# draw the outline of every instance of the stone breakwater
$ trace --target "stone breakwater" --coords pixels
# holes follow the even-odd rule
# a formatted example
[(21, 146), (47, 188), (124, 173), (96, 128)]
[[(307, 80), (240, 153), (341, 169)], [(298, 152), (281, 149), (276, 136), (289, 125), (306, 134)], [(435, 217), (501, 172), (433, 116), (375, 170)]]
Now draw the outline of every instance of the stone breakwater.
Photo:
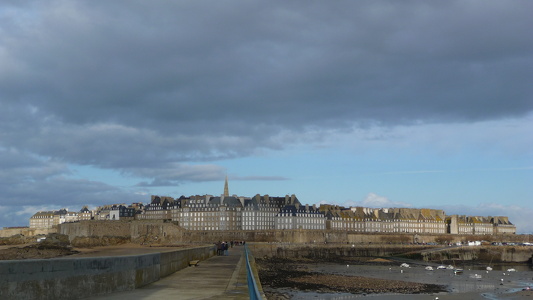
[(445, 292), (446, 290), (444, 286), (438, 285), (396, 280), (371, 278), (359, 276), (350, 276), (335, 274), (327, 274), (308, 271), (305, 263), (300, 260), (268, 258), (256, 259), (259, 271), (259, 276), (262, 284), (269, 299), (285, 298), (274, 290), (276, 289), (285, 288), (296, 290), (325, 293), (377, 294), (389, 293), (404, 294), (416, 294), (423, 293), (427, 294)]
[(130, 290), (147, 285), (188, 266), (190, 260), (204, 260), (214, 255), (215, 251), (214, 246), (205, 246), (185, 249), (171, 250), (164, 252), (134, 255), (93, 257), (74, 257), (43, 259), (35, 259), (0, 261), (0, 300), (35, 299), (52, 300), (63, 299), (80, 299), (120, 291)]

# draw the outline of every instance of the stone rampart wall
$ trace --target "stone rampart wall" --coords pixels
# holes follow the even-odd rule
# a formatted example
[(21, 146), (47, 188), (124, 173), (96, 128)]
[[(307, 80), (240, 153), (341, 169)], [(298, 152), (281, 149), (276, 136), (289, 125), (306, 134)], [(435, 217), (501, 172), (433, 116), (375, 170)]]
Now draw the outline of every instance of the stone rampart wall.
[(407, 258), (438, 262), (457, 260), (460, 261), (469, 261), (499, 263), (531, 263), (533, 256), (533, 247), (529, 246), (468, 246), (443, 248), (438, 246), (406, 245), (387, 245), (357, 244), (348, 245), (330, 244), (310, 244), (306, 245), (289, 243), (250, 243), (249, 247), (255, 257), (271, 257), (295, 259), (295, 258), (335, 260), (336, 258), (349, 257), (377, 257), (398, 256)]
[(142, 243), (186, 243), (190, 242), (205, 243), (210, 243), (218, 241), (237, 241), (272, 242), (311, 243), (329, 243), (362, 244), (374, 243), (385, 244), (438, 243), (451, 243), (475, 240), (498, 241), (513, 241), (520, 239), (520, 235), (503, 235), (481, 236), (442, 234), (416, 234), (410, 233), (406, 234), (396, 233), (359, 233), (346, 231), (324, 230), (276, 230), (254, 231), (194, 231), (186, 230), (172, 223), (148, 221), (84, 221), (76, 223), (65, 223), (58, 226), (59, 233), (68, 235), (71, 240), (78, 236), (130, 236), (132, 241)]
[(79, 222), (69, 223), (65, 223), (58, 225), (58, 233), (68, 235), (71, 240), (76, 237), (80, 236), (130, 236), (131, 232), (131, 222), (123, 221), (81, 221)]
[(56, 233), (58, 229), (54, 228), (48, 229), (26, 228), (7, 228), (9, 229), (4, 229), (0, 230), (0, 238), (5, 237), (10, 237), (16, 235), (33, 236), (42, 235), (46, 235), (50, 233)]
[(480, 261), (496, 263), (507, 263), (511, 262), (524, 263), (532, 263), (533, 253), (533, 247), (529, 246), (463, 246), (461, 247), (455, 247), (448, 249), (433, 251), (429, 251), (421, 253), (421, 258), (426, 261), (458, 260), (463, 261)]
[(187, 266), (190, 260), (203, 260), (214, 255), (214, 247), (208, 246), (151, 254), (131, 256), (80, 258), (67, 258), (40, 260), (0, 261), (0, 299), (4, 300), (27, 299), (78, 299), (120, 291), (130, 290), (147, 285)]
[(310, 259), (322, 259), (333, 260), (342, 257), (383, 257), (397, 255), (407, 252), (414, 251), (420, 251), (428, 247), (413, 245), (350, 245), (328, 244), (310, 244), (306, 245), (287, 243), (253, 243), (248, 245), (255, 257), (271, 257), (295, 259), (301, 258)]

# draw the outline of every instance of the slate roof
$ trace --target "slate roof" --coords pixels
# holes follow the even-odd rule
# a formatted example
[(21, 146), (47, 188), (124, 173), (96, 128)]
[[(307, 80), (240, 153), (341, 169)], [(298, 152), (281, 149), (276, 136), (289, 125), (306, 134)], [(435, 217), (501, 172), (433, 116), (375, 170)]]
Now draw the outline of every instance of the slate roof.
[(295, 205), (285, 205), (280, 211), (278, 214), (289, 214), (292, 216), (296, 216), (296, 214), (301, 213), (317, 213), (315, 214), (321, 213), (318, 209), (311, 206), (306, 207), (305, 205), (301, 205), (298, 207)]
[(214, 197), (210, 198), (209, 203), (210, 204), (215, 204), (219, 205), (224, 204), (229, 207), (242, 207), (242, 204), (239, 198), (232, 196), (228, 196), (230, 197)]

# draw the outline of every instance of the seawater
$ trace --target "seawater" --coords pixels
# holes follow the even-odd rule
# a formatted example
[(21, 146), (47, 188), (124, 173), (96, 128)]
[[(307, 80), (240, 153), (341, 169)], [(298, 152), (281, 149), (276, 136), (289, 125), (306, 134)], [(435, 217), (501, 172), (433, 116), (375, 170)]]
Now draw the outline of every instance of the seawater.
[[(292, 291), (285, 289), (275, 290), (291, 295), (291, 299), (341, 300), (348, 300), (366, 298), (375, 300), (404, 299), (434, 299), (438, 297), (443, 300), (448, 299), (462, 299), (461, 295), (468, 295), (468, 299), (502, 299), (507, 294), (518, 291), (528, 286), (533, 287), (533, 269), (527, 265), (500, 265), (492, 266), (493, 271), (487, 271), (485, 266), (473, 265), (462, 265), (463, 274), (457, 276), (450, 269), (427, 271), (424, 265), (413, 265), (409, 268), (402, 268), (398, 266), (376, 265), (349, 265), (329, 263), (306, 264), (308, 271), (331, 274), (377, 278), (443, 285), (447, 287), (448, 293), (435, 294), (431, 297), (426, 294), (407, 295), (401, 294), (359, 294), (337, 293), (324, 293)], [(507, 272), (511, 268), (515, 269), (515, 272)]]

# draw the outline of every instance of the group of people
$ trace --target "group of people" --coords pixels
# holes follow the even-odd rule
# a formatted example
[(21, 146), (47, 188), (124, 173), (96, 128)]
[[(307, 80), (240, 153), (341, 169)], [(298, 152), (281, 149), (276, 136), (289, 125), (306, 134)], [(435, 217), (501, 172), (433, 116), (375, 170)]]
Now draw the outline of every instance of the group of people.
[(220, 241), (216, 243), (215, 244), (217, 248), (217, 255), (222, 256), (222, 255), (225, 256), (229, 255), (229, 251), (228, 253), (229, 248), (233, 248), (234, 245), (244, 245), (245, 243), (245, 241), (232, 241), (228, 242), (226, 241), (222, 242)]

